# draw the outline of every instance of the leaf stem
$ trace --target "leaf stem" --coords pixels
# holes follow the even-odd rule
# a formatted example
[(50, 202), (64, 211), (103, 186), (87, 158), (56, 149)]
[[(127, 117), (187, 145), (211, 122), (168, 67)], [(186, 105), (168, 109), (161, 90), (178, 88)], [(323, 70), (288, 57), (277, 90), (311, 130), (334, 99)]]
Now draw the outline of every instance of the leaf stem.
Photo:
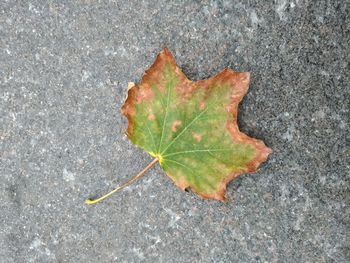
[(116, 192), (120, 190), (133, 183), (142, 177), (153, 165), (159, 161), (158, 158), (156, 158), (151, 162), (139, 173), (135, 176), (133, 177), (123, 184), (117, 187), (111, 191), (104, 195), (96, 199), (87, 199), (85, 200), (85, 204), (91, 205), (99, 202)]

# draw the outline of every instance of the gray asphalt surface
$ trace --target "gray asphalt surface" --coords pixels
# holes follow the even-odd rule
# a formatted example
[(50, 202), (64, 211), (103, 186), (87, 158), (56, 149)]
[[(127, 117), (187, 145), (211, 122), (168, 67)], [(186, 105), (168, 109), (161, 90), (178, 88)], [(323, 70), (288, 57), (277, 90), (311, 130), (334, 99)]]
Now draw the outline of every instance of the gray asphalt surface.
[[(0, 3), (0, 262), (319, 262), (350, 262), (350, 152), (349, 147), (350, 63), (350, 1), (312, 1), (302, 0), (254, 1), (4, 1)], [(84, 206), (85, 197), (103, 194), (139, 171), (151, 161), (150, 156), (130, 143), (123, 133), (127, 125), (119, 110), (123, 102), (129, 81), (138, 82), (159, 51), (166, 46), (172, 51), (186, 74), (194, 80), (210, 77), (226, 67), (239, 71), (251, 71), (250, 91), (240, 106), (239, 127), (249, 135), (263, 140), (275, 151), (257, 173), (243, 176), (229, 184), (227, 194), (229, 202), (204, 201), (175, 187), (158, 166), (151, 169), (142, 180), (98, 205)]]

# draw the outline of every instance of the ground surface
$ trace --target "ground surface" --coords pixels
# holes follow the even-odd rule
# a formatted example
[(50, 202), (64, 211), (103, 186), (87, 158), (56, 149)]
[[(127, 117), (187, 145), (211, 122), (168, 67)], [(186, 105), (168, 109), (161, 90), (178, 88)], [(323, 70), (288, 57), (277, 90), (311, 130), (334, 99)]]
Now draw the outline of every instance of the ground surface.
[[(0, 214), (0, 262), (339, 262), (350, 262), (349, 87), (350, 36), (349, 1), (210, 1), (128, 1), (1, 1), (0, 6)], [(141, 181), (98, 205), (89, 207), (83, 204), (85, 197), (104, 193), (140, 170), (151, 160), (147, 153), (133, 146), (123, 134), (127, 123), (119, 111), (126, 93), (128, 81), (138, 82), (145, 70), (164, 46), (170, 47), (187, 76), (195, 80), (208, 77), (227, 67), (252, 73), (250, 89), (240, 108), (240, 128), (248, 134), (263, 140), (275, 151), (257, 173), (240, 177), (228, 186), (228, 204), (201, 200), (191, 193), (185, 193), (176, 188), (159, 167), (153, 168)]]

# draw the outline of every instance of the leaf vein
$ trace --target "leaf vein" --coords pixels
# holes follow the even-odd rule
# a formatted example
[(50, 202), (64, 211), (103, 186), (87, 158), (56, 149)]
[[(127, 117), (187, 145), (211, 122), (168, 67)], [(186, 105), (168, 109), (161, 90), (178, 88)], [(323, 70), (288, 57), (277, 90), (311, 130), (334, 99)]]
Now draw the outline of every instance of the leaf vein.
[(208, 107), (195, 117), (181, 132), (172, 140), (162, 152), (161, 155), (166, 152), (167, 149), (180, 137), (181, 137), (182, 134), (197, 120), (209, 109), (209, 105)]
[(161, 147), (164, 135), (165, 126), (168, 113), (169, 103), (171, 90), (170, 85), (167, 85), (167, 91), (168, 93), (166, 105), (165, 114), (164, 116), (162, 129), (161, 134), (161, 138), (159, 144), (157, 153), (158, 152), (159, 152)]
[(175, 163), (177, 163), (177, 164), (186, 168), (194, 173), (193, 169), (188, 166), (185, 165), (181, 163), (171, 159), (162, 159), (164, 160)]
[(181, 151), (172, 153), (162, 156), (164, 157), (176, 155), (180, 154), (201, 152), (207, 152), (211, 153), (212, 152), (229, 151), (233, 151), (233, 149), (197, 149), (199, 150), (195, 150)]

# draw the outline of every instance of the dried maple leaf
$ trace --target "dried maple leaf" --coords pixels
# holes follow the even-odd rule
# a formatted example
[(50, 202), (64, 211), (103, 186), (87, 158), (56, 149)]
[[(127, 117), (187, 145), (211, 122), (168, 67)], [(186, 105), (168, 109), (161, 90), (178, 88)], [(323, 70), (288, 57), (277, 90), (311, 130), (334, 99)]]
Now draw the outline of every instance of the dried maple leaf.
[(128, 96), (122, 108), (122, 112), (128, 119), (127, 135), (132, 142), (142, 148), (155, 158), (143, 171), (124, 185), (114, 190), (118, 190), (139, 178), (150, 166), (159, 161), (160, 165), (177, 186), (182, 189), (190, 188), (200, 196), (224, 201), (226, 185), (240, 174), (255, 172), (259, 165), (266, 160), (271, 151), (262, 141), (250, 137), (239, 131), (237, 124), (237, 113), (238, 105), (247, 91), (249, 82), (249, 72), (237, 72), (227, 69), (208, 79), (195, 82), (188, 79), (177, 65), (173, 56), (169, 50), (165, 48), (157, 57), (153, 65), (147, 70), (139, 84), (128, 88)]

